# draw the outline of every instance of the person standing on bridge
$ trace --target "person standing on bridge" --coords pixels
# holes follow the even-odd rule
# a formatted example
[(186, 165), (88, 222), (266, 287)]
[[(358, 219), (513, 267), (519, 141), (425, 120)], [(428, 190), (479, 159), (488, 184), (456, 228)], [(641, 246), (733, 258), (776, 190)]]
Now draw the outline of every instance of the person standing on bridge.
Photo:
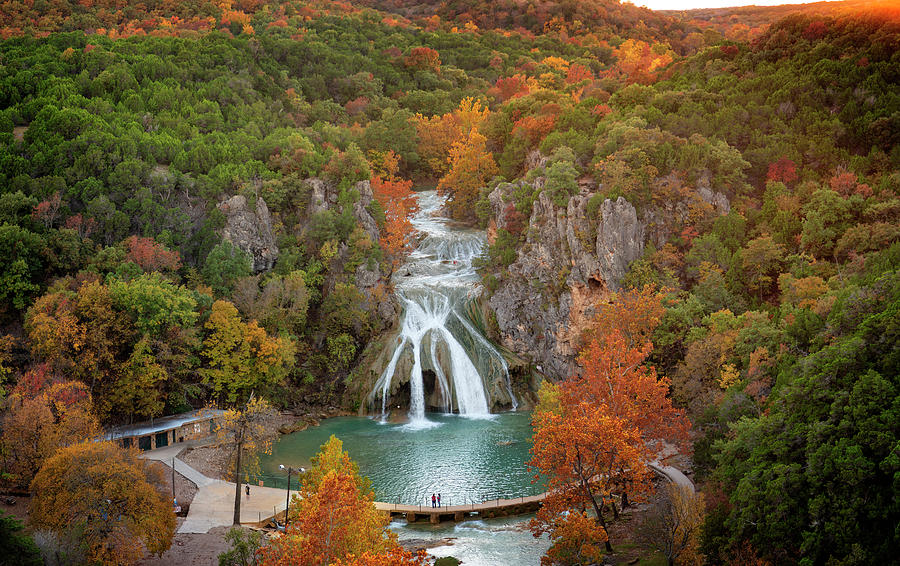
[(436, 497), (434, 493), (433, 493), (431, 497), (432, 504), (432, 508), (435, 508), (436, 506)]
[(439, 492), (437, 495), (437, 505), (440, 509), (441, 505), (441, 496)]

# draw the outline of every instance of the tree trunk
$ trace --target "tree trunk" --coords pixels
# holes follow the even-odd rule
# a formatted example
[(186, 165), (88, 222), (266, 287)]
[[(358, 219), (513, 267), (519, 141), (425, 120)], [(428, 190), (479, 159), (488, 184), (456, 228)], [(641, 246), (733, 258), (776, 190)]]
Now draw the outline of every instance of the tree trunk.
[(622, 508), (624, 509), (628, 507), (629, 507), (629, 505), (627, 491), (622, 492)]
[(578, 474), (583, 492), (590, 500), (595, 511), (598, 521), (607, 533), (607, 539), (605, 543), (606, 552), (613, 552), (611, 544), (609, 540), (609, 533), (604, 520), (602, 510), (591, 491), (590, 484), (582, 471), (580, 453), (577, 456), (579, 465)]
[(241, 470), (242, 440), (237, 443), (237, 449), (234, 480), (235, 484), (235, 497), (234, 506), (233, 525), (240, 525), (241, 488)]
[(607, 533), (607, 539), (605, 542), (605, 547), (607, 552), (612, 553), (613, 551), (609, 538), (609, 532), (605, 520), (604, 520), (601, 508), (598, 504), (595, 497), (592, 495), (589, 496), (591, 501), (597, 517), (597, 519), (600, 524)]

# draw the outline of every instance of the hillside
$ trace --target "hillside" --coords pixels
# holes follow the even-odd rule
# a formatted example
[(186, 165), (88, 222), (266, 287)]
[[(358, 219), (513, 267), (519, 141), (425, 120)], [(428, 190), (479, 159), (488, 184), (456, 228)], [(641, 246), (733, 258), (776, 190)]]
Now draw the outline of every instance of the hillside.
[[(665, 400), (670, 415), (689, 418), (693, 478), (707, 497), (691, 547), (697, 563), (817, 564), (890, 563), (899, 544), (897, 500), (900, 344), (896, 322), (900, 293), (900, 16), (893, 2), (847, 2), (661, 13), (611, 1), (255, 1), (204, 3), (15, 0), (0, 5), (0, 457), (3, 486), (23, 491), (57, 451), (97, 434), (100, 427), (151, 419), (209, 405), (237, 409), (260, 397), (284, 411), (363, 413), (377, 381), (389, 364), (404, 316), (392, 279), (418, 244), (413, 228), (415, 189), (436, 187), (454, 224), (488, 245), (465, 276), (482, 279), (485, 292), (466, 289), (466, 313), (456, 313), (474, 343), (492, 339), (502, 371), (513, 365), (509, 396), (535, 402), (535, 422), (572, 425), (563, 409), (566, 388), (597, 377), (597, 360), (628, 360)], [(586, 536), (596, 559), (609, 541), (602, 506), (617, 517), (628, 501), (630, 480), (621, 479), (583, 522), (564, 504), (544, 527), (559, 553)], [(590, 422), (616, 432), (615, 441), (656, 433), (633, 411)], [(653, 415), (644, 391), (626, 400)], [(644, 466), (636, 457), (617, 474)], [(433, 364), (431, 388), (445, 371)], [(400, 365), (420, 364), (411, 354)]]

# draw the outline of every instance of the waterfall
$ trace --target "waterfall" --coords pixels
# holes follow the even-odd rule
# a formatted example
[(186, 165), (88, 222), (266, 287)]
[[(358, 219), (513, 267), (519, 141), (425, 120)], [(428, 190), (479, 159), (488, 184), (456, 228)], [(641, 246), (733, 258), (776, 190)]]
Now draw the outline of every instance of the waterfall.
[[(481, 374), (478, 368), (488, 368), (496, 361), (504, 374), (506, 388), (514, 407), (518, 404), (512, 394), (506, 361), (497, 349), (458, 311), (482, 290), (472, 261), (481, 254), (485, 244), (485, 234), (480, 231), (452, 226), (449, 220), (438, 215), (445, 199), (433, 191), (418, 192), (419, 211), (411, 221), (421, 235), (419, 243), (404, 265), (396, 271), (393, 280), (397, 297), (404, 308), (399, 338), (389, 362), (376, 383), (372, 393), (373, 397), (381, 396), (382, 415), (386, 415), (391, 386), (397, 376), (398, 364), (406, 351), (410, 350), (412, 365), (408, 376), (410, 387), (409, 417), (413, 423), (427, 422), (425, 415), (426, 401), (423, 368), (432, 368), (435, 375), (435, 388), (446, 411), (458, 410), (461, 415), (483, 417), (490, 415), (490, 400), (485, 381), (490, 377)], [(451, 316), (462, 324), (448, 327)], [(464, 343), (474, 345), (467, 350)]]

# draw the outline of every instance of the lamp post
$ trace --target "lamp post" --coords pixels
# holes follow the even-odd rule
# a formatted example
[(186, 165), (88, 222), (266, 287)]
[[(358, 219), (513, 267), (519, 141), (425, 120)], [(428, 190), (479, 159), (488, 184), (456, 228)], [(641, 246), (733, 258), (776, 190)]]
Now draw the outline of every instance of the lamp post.
[(286, 469), (284, 465), (279, 465), (279, 469), (283, 470), (287, 469), (287, 491), (286, 496), (285, 519), (285, 532), (287, 527), (289, 513), (290, 487), (290, 478), (292, 473), (296, 471), (298, 473), (303, 473), (306, 471), (305, 468), (301, 467), (295, 470), (291, 467), (287, 467)]

